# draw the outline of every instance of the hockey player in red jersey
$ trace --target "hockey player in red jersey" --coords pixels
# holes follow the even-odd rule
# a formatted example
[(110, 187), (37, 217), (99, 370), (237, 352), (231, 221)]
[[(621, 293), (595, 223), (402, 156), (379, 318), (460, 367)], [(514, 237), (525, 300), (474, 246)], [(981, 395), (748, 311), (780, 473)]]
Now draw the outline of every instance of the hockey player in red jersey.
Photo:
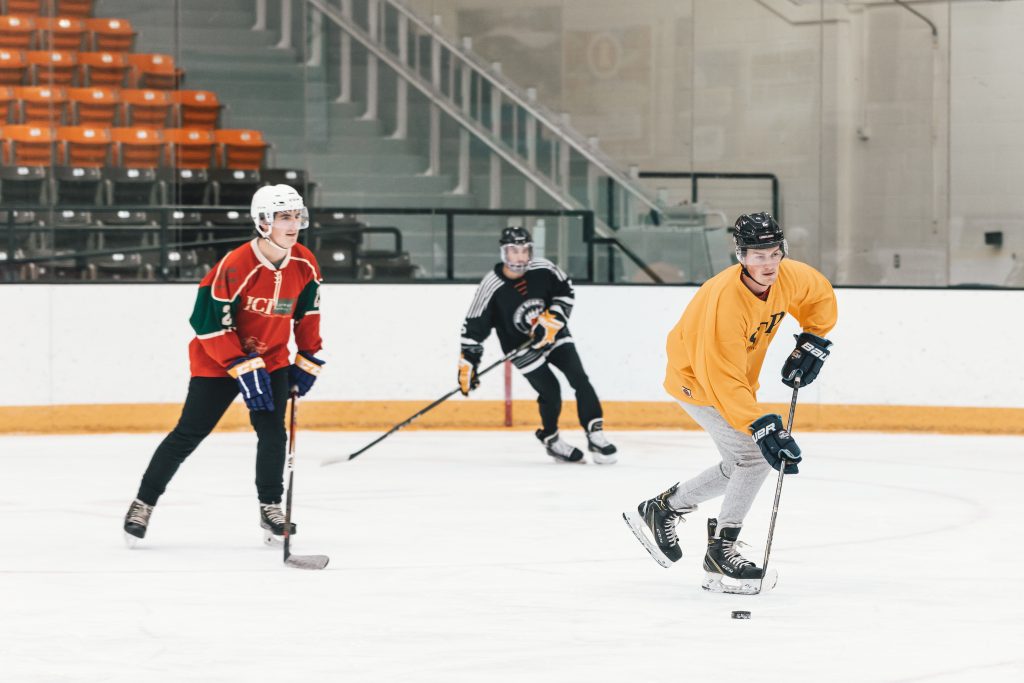
[[(301, 396), (310, 390), (325, 362), (315, 357), (322, 347), (320, 332), (320, 269), (312, 253), (298, 242), (299, 231), (308, 227), (308, 212), (299, 193), (287, 185), (263, 186), (253, 195), (251, 213), (258, 236), (227, 254), (201, 281), (190, 322), (196, 334), (189, 346), (191, 379), (179, 422), (154, 452), (123, 523), (129, 545), (145, 536), (153, 508), (182, 463), (214, 428), (237, 395), (241, 394), (258, 438), (256, 461), (256, 482), (261, 524), (268, 541), (283, 534), (285, 520), (281, 507), (286, 446), (285, 409), (292, 388)], [(298, 352), (292, 362), (289, 358), (288, 343), (293, 330)]]

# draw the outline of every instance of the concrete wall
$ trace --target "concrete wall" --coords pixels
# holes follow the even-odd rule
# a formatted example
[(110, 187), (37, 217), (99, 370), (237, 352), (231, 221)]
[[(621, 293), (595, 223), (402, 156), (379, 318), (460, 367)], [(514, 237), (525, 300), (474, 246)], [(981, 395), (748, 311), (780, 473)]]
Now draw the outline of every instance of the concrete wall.
[[(598, 136), (604, 149), (624, 164), (637, 164), (642, 170), (775, 172), (783, 183), (782, 213), (796, 256), (816, 264), (839, 283), (877, 285), (1024, 284), (1024, 229), (1019, 188), (1023, 186), (1024, 82), (1019, 72), (1024, 49), (1017, 37), (1024, 26), (1024, 2), (911, 2), (920, 17), (890, 2), (845, 3), (781, 0), (650, 0), (632, 3), (592, 0), (413, 0), (410, 4), (423, 14), (439, 14), (448, 33), (474, 37), (474, 48), (523, 85), (537, 87), (543, 103), (569, 113), (580, 131)], [(767, 205), (765, 186), (708, 183), (701, 199), (731, 215)], [(984, 245), (983, 232), (1003, 229), (1005, 245), (1000, 249)], [(657, 181), (672, 196), (686, 196), (680, 185)]]

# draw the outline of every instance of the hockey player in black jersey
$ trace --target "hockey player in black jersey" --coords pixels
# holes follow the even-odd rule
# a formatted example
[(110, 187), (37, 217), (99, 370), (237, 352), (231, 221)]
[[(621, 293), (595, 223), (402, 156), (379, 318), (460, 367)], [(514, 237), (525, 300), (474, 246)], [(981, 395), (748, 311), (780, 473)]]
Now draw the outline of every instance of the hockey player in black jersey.
[(542, 426), (535, 434), (556, 461), (582, 462), (583, 453), (559, 437), (558, 423), (562, 405), (560, 385), (550, 366), (556, 367), (563, 373), (576, 394), (578, 418), (587, 434), (588, 448), (596, 464), (612, 464), (616, 462), (616, 447), (609, 442), (603, 433), (603, 416), (601, 404), (584, 370), (567, 325), (574, 303), (574, 292), (571, 281), (554, 263), (541, 258), (533, 258), (533, 239), (525, 228), (515, 227), (503, 230), (500, 240), (501, 261), (482, 279), (462, 328), (458, 379), (461, 392), (466, 395), (478, 386), (477, 369), (483, 353), (482, 343), (494, 328), (505, 354), (529, 342), (527, 348), (511, 360), (537, 392)]

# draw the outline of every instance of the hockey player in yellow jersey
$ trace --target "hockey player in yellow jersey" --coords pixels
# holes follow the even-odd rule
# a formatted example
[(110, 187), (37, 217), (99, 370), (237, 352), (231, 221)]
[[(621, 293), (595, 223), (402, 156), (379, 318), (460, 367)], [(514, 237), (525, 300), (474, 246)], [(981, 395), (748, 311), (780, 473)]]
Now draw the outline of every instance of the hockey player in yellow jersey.
[(781, 416), (770, 413), (756, 401), (760, 374), (766, 352), (786, 314), (795, 317), (803, 330), (782, 369), (782, 382), (792, 387), (797, 376), (802, 387), (814, 381), (832, 345), (825, 337), (837, 322), (837, 307), (833, 289), (825, 277), (809, 265), (786, 258), (789, 250), (781, 226), (767, 213), (742, 214), (734, 226), (737, 263), (703, 283), (668, 336), (665, 389), (713, 439), (722, 460), (689, 480), (676, 485), (622, 515), (654, 559), (667, 568), (682, 556), (676, 532), (677, 521), (708, 499), (723, 496), (719, 518), (708, 520), (708, 544), (704, 562), (706, 589), (727, 592), (744, 592), (743, 586), (760, 585), (761, 569), (740, 554), (736, 544), (743, 521), (771, 467), (786, 467), (786, 474), (797, 474), (801, 451), (783, 425)]

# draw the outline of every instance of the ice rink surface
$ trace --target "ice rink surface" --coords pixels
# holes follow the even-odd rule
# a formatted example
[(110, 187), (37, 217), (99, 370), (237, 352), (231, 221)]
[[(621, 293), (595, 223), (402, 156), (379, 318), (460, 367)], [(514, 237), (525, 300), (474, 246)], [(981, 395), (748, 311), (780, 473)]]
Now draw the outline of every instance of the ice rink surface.
[[(0, 438), (1, 508), (7, 534), (0, 558), (0, 680), (12, 683), (51, 681), (369, 681), (559, 681), (888, 681), (1024, 681), (1021, 521), (1024, 517), (1024, 438), (863, 434), (795, 434), (806, 455), (800, 476), (786, 477), (771, 564), (782, 574), (775, 592), (755, 597), (706, 594), (700, 587), (706, 516), (716, 515), (719, 501), (708, 502), (679, 529), (685, 557), (668, 571), (656, 565), (621, 520), (621, 512), (716, 461), (711, 442), (702, 432), (609, 432), (622, 451), (617, 466), (554, 465), (529, 432), (399, 432), (352, 462), (320, 468), (320, 459), (352, 452), (377, 434), (300, 432), (296, 476), (294, 553), (328, 553), (332, 564), (320, 573), (285, 568), (279, 551), (261, 543), (254, 485), (254, 434), (215, 434), (186, 462), (154, 513), (147, 538), (133, 551), (124, 547), (120, 523), (160, 434)], [(760, 564), (776, 480), (770, 475), (740, 537), (756, 547), (745, 553)], [(750, 622), (729, 619), (734, 608), (752, 610)], [(565, 431), (567, 438), (582, 446), (582, 433)]]

